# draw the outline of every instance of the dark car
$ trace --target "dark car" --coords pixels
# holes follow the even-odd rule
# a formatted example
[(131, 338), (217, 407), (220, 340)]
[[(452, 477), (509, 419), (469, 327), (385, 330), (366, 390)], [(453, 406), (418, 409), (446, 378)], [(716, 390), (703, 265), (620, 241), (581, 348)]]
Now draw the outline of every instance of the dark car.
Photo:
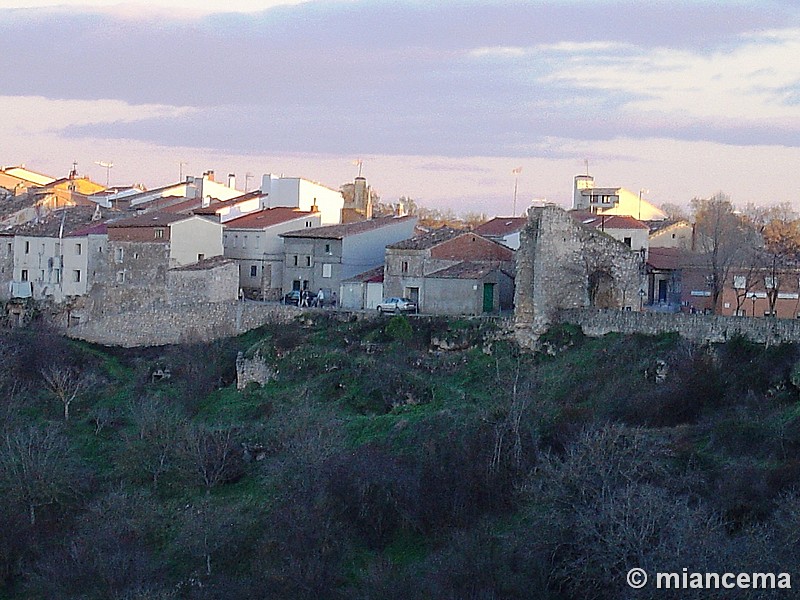
[(293, 290), (283, 296), (283, 304), (299, 306), (300, 302), (300, 297), (301, 293), (300, 290)]

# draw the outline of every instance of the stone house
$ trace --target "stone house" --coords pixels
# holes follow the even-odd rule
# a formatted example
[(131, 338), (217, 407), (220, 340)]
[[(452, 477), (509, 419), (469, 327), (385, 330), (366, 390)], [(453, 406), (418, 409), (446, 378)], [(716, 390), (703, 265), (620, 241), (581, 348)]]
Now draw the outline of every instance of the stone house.
[(222, 225), (214, 220), (195, 215), (188, 215), (154, 212), (118, 220), (108, 224), (108, 255), (104, 283), (126, 285), (149, 285), (153, 283), (165, 283), (167, 269), (188, 265), (223, 254), (222, 235)]
[[(415, 301), (421, 312), (448, 314), (453, 308), (454, 296), (465, 284), (455, 282), (460, 278), (473, 277), (471, 285), (477, 286), (472, 292), (480, 292), (481, 301), (469, 302), (469, 306), (478, 313), (483, 312), (483, 283), (491, 284), (492, 296), (491, 305), (506, 308), (511, 308), (511, 295), (498, 293), (505, 288), (505, 277), (496, 274), (497, 281), (482, 280), (491, 270), (486, 272), (469, 264), (439, 276), (431, 289), (436, 291), (429, 296), (427, 292), (430, 275), (442, 272), (461, 263), (477, 263), (490, 266), (513, 279), (514, 251), (498, 242), (489, 239), (475, 233), (445, 227), (387, 246), (385, 260), (384, 295), (406, 297)], [(441, 289), (451, 287), (449, 292)]]
[(338, 292), (342, 281), (382, 264), (387, 245), (412, 236), (417, 220), (415, 216), (384, 217), (344, 224), (302, 229), (280, 234), (284, 241), (283, 291), (296, 290), (306, 290), (317, 291), (321, 289)]
[(321, 223), (320, 213), (314, 212), (305, 212), (295, 208), (277, 207), (258, 211), (223, 222), (223, 240), (224, 256), (235, 260), (239, 267), (239, 286), (247, 296), (268, 300), (278, 299), (282, 296), (284, 256), (284, 241), (280, 234), (301, 229), (319, 227)]
[(521, 343), (526, 344), (558, 320), (561, 311), (580, 308), (596, 308), (641, 312), (647, 292), (643, 257), (625, 244), (593, 228), (586, 227), (561, 208), (550, 205), (529, 209), (529, 221), (521, 236), (521, 244), (516, 256), (515, 307), (515, 323)]
[(500, 267), (498, 263), (464, 261), (425, 276), (425, 305), (438, 314), (459, 315), (476, 315), (484, 313), (495, 313), (503, 309), (510, 309), (513, 303), (514, 280), (510, 272)]

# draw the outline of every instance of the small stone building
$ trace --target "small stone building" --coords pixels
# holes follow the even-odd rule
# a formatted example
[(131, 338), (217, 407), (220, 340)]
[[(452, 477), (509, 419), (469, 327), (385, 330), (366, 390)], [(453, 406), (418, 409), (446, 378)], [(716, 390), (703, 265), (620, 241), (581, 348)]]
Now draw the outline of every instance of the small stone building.
[(588, 228), (577, 222), (569, 213), (554, 205), (529, 209), (529, 221), (521, 236), (521, 244), (517, 253), (515, 303), (515, 324), (522, 343), (528, 343), (524, 338), (541, 334), (557, 319), (559, 310), (590, 307), (617, 309), (623, 311), (640, 311), (647, 294), (643, 256), (625, 244), (593, 228)]

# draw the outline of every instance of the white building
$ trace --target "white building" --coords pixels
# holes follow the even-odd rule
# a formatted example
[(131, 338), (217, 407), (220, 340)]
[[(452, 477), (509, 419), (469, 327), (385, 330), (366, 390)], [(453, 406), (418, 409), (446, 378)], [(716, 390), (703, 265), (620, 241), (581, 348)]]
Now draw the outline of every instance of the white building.
[(644, 189), (637, 193), (632, 192), (620, 187), (609, 187), (601, 188), (595, 187), (593, 177), (589, 175), (579, 175), (574, 178), (573, 199), (573, 209), (600, 214), (629, 216), (641, 221), (658, 221), (667, 219), (667, 214), (643, 198)]
[(636, 219), (628, 216), (590, 213), (586, 211), (570, 211), (571, 216), (577, 221), (587, 227), (600, 231), (625, 244), (633, 250), (641, 253), (643, 258), (646, 258), (649, 248), (649, 227)]
[(263, 208), (284, 207), (293, 207), (305, 212), (309, 212), (316, 209), (320, 214), (322, 225), (333, 225), (341, 222), (341, 213), (345, 202), (342, 193), (315, 182), (301, 178), (277, 177), (271, 174), (265, 174), (262, 179), (261, 192), (267, 195)]
[(35, 223), (30, 223), (11, 230), (4, 238), (5, 254), (11, 256), (12, 267), (10, 273), (4, 275), (8, 297), (32, 297), (37, 300), (49, 298), (59, 302), (71, 297), (84, 295), (89, 292), (94, 281), (94, 275), (104, 259), (107, 243), (106, 226), (92, 207), (72, 207), (52, 212)]
[(225, 257), (235, 259), (239, 266), (239, 286), (247, 295), (262, 299), (277, 299), (281, 297), (283, 281), (284, 245), (280, 234), (301, 229), (320, 227), (321, 221), (319, 213), (301, 211), (297, 208), (277, 207), (250, 213), (224, 222), (223, 243)]

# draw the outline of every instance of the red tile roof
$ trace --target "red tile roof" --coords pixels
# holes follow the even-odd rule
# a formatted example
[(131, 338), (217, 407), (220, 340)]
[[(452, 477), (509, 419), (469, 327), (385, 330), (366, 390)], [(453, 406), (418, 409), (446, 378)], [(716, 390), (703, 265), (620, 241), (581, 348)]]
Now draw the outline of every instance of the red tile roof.
[(464, 230), (451, 228), (447, 226), (435, 229), (421, 235), (417, 235), (411, 238), (394, 243), (387, 246), (388, 249), (415, 250), (424, 250), (430, 248), (467, 232)]
[(427, 275), (427, 277), (436, 278), (463, 279), (481, 279), (493, 271), (500, 269), (498, 263), (476, 262), (465, 261), (440, 270)]
[(679, 268), (681, 265), (681, 260), (683, 252), (680, 248), (650, 248), (648, 252), (647, 264), (655, 269), (672, 270)]
[(527, 223), (527, 217), (495, 217), (489, 221), (475, 228), (475, 232), (485, 236), (503, 236), (521, 231)]
[(299, 209), (290, 207), (275, 207), (251, 213), (225, 222), (224, 225), (227, 228), (235, 228), (260, 229), (281, 223), (310, 216), (316, 213), (308, 211), (300, 211)]
[(382, 283), (384, 280), (384, 267), (382, 264), (381, 266), (374, 268), (344, 280), (346, 282), (378, 283)]
[(411, 220), (416, 220), (416, 217), (410, 216), (402, 217), (384, 217), (363, 221), (298, 230), (280, 234), (280, 236), (286, 238), (341, 239), (348, 236), (358, 234), (403, 222)]
[(649, 227), (640, 221), (630, 216), (616, 215), (606, 215), (591, 213), (584, 211), (570, 211), (570, 215), (577, 221), (588, 227), (598, 229), (643, 229), (649, 231)]
[(174, 214), (162, 212), (150, 212), (128, 218), (118, 220), (108, 224), (108, 228), (145, 227), (162, 227), (167, 226), (175, 222), (191, 218), (191, 215), (181, 214)]

